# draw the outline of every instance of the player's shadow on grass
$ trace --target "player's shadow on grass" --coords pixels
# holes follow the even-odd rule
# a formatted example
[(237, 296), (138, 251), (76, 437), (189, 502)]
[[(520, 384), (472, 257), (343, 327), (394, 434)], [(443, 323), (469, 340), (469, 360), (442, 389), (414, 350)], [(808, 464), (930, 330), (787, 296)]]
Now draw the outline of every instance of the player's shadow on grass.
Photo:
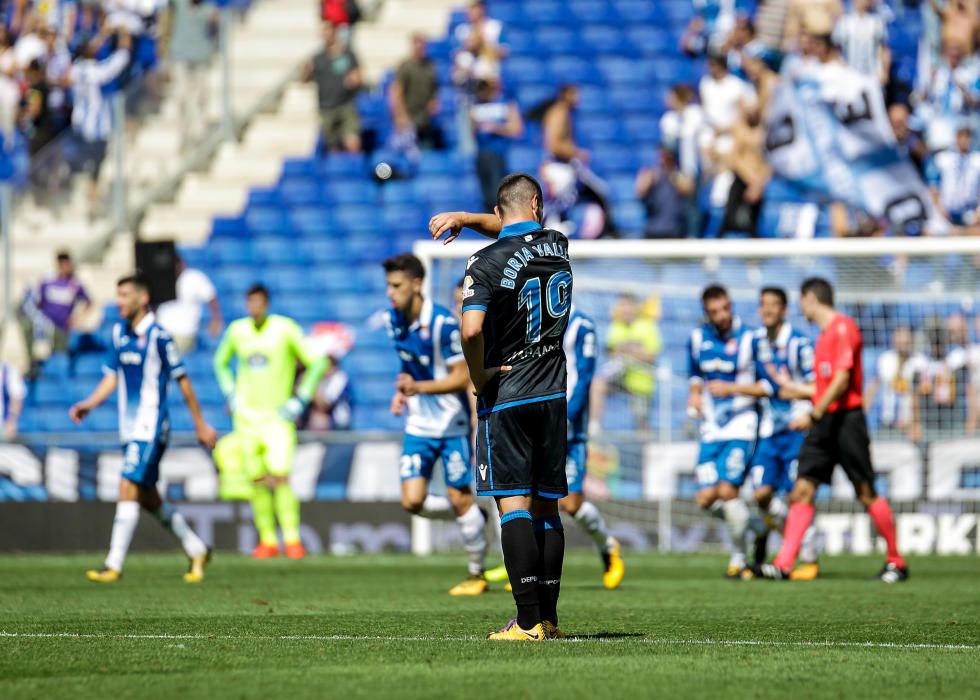
[(642, 633), (634, 632), (598, 632), (589, 634), (570, 634), (568, 638), (580, 641), (598, 641), (616, 639), (643, 638), (647, 636)]

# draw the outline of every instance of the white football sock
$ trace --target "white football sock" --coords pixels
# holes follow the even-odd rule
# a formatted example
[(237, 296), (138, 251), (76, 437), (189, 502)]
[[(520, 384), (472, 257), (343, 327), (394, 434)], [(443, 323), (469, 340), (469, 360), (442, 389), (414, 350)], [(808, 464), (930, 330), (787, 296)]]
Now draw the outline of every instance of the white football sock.
[(419, 516), (426, 518), (440, 520), (452, 520), (455, 516), (451, 503), (447, 497), (432, 494), (428, 494), (424, 501)]
[(819, 555), (819, 546), (816, 528), (812, 524), (804, 534), (799, 553), (799, 559), (801, 563), (810, 564), (817, 563)]
[(704, 510), (713, 518), (721, 520), (725, 520), (724, 502), (717, 500)]
[(603, 516), (595, 505), (588, 501), (584, 501), (573, 517), (585, 531), (594, 541), (603, 555), (609, 551), (610, 539), (606, 527)]
[(135, 501), (121, 501), (117, 505), (110, 542), (109, 553), (105, 560), (105, 566), (118, 572), (122, 571), (124, 562), (134, 533), (139, 521), (140, 513), (140, 504)]
[(164, 502), (161, 507), (155, 514), (163, 526), (169, 530), (180, 542), (187, 556), (192, 558), (204, 555), (207, 551), (207, 547), (191, 528), (183, 516), (169, 502)]
[(740, 558), (740, 565), (744, 567), (745, 557), (745, 537), (750, 518), (750, 512), (745, 502), (738, 497), (723, 503), (724, 517), (731, 535), (733, 551), (733, 560), (738, 554)]
[(780, 531), (784, 530), (787, 514), (788, 516), (788, 505), (779, 497), (773, 496), (770, 501), (767, 511), (774, 521)]
[(464, 544), (464, 548), (469, 554), (469, 563), (468, 567), (470, 575), (478, 575), (484, 573), (484, 561), (487, 549), (487, 540), (485, 531), (486, 519), (476, 504), (473, 504), (467, 512), (456, 518), (460, 528)]

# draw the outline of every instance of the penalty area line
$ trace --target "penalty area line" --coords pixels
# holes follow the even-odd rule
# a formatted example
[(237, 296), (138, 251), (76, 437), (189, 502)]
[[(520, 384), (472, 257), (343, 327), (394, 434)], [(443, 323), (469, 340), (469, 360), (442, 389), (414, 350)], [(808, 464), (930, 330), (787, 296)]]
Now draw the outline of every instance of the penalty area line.
[[(204, 641), (302, 641), (325, 642), (333, 641), (366, 642), (461, 642), (484, 641), (484, 637), (472, 636), (439, 637), (435, 636), (334, 635), (215, 635), (168, 633), (142, 633), (121, 634), (58, 632), (16, 632), (0, 631), (0, 639), (91, 639), (114, 640), (175, 640)], [(861, 648), (869, 649), (980, 651), (980, 645), (962, 644), (899, 642), (866, 642), (823, 640), (770, 640), (635, 638), (621, 637), (613, 638), (572, 636), (564, 639), (562, 643), (635, 644), (659, 646), (767, 647), (772, 648)]]

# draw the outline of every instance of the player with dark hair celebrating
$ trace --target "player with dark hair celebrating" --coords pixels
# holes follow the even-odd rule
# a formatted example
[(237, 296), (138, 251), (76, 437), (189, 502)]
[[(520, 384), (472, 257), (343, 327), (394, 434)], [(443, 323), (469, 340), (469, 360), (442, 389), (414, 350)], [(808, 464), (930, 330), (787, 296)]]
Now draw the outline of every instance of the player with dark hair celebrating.
[(565, 467), (567, 440), (567, 372), (563, 342), (571, 311), (572, 277), (564, 234), (541, 227), (542, 192), (539, 183), (524, 173), (505, 176), (498, 187), (496, 213), (500, 223), (500, 237), (468, 260), (463, 296), (462, 345), (473, 384), (478, 396), (477, 493), (495, 497), (500, 512), (502, 549), (517, 608), (517, 616), (488, 639), (539, 641), (563, 636), (558, 627), (557, 606), (564, 552), (564, 537), (557, 501), (568, 494)]
[[(472, 476), (470, 431), (471, 415), (467, 393), (470, 384), (461, 344), (459, 324), (451, 311), (423, 297), (421, 292), (425, 274), (422, 262), (412, 254), (402, 254), (384, 260), (388, 297), (391, 307), (386, 316), (387, 331), (401, 360), (401, 367), (391, 405), (393, 415), (407, 414), (400, 468), (402, 505), (410, 513), (433, 519), (455, 519), (459, 526), (465, 548), (470, 556), (468, 578), (449, 590), (451, 596), (473, 596), (485, 593), (484, 565), (487, 543), (485, 534), (486, 516), (475, 503), (471, 488)], [(436, 461), (441, 461), (448, 497), (427, 493)]]
[(204, 447), (213, 448), (217, 437), (213, 428), (204, 420), (198, 401), (175, 344), (167, 332), (158, 325), (150, 308), (149, 282), (141, 272), (121, 279), (117, 285), (117, 301), (123, 321), (115, 324), (104, 370), (104, 377), (89, 397), (71, 407), (69, 414), (74, 423), (81, 423), (88, 413), (109, 398), (118, 386), (119, 422), (124, 458), (109, 552), (102, 569), (87, 571), (88, 580), (99, 583), (116, 583), (121, 577), (124, 561), (139, 520), (141, 506), (156, 517), (180, 542), (190, 561), (190, 567), (183, 579), (189, 583), (198, 583), (204, 579), (204, 568), (210, 556), (209, 549), (170, 502), (163, 501), (156, 487), (160, 463), (169, 438), (169, 419), (167, 409), (167, 391), (171, 378), (177, 382), (194, 422), (196, 436)]
[(887, 547), (886, 563), (876, 578), (888, 584), (908, 580), (908, 571), (905, 560), (898, 551), (895, 521), (888, 501), (876, 494), (866, 421), (862, 406), (862, 335), (854, 320), (834, 309), (833, 287), (823, 278), (808, 278), (801, 286), (801, 309), (807, 320), (820, 326), (821, 332), (815, 347), (815, 382), (805, 384), (782, 379), (780, 395), (785, 398), (811, 398), (814, 406), (802, 427), (810, 428), (799, 454), (798, 478), (793, 488), (782, 548), (773, 563), (754, 567), (752, 574), (777, 581), (789, 578), (804, 536), (814, 518), (814, 500), (819, 483), (829, 484), (835, 466), (840, 463), (855, 489), (858, 500), (863, 504)]
[(704, 323), (692, 331), (688, 342), (689, 382), (688, 414), (699, 419), (700, 444), (695, 475), (697, 487), (696, 501), (700, 507), (727, 524), (732, 540), (732, 554), (725, 574), (730, 578), (740, 577), (746, 565), (745, 540), (750, 521), (749, 507), (738, 495), (743, 484), (757, 431), (758, 417), (754, 397), (729, 393), (729, 384), (749, 384), (754, 380), (755, 372), (752, 351), (752, 331), (733, 313), (731, 300), (726, 289), (718, 285), (710, 285), (701, 293), (705, 318)]

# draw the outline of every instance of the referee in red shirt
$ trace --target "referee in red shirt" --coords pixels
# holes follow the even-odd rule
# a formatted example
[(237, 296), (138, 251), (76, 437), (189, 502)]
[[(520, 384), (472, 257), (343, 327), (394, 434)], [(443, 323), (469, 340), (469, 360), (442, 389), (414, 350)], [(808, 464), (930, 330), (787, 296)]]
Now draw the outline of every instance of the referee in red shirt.
[(751, 573), (762, 578), (786, 580), (794, 566), (803, 536), (814, 519), (814, 500), (819, 483), (830, 483), (834, 468), (840, 463), (854, 487), (857, 495), (887, 546), (886, 564), (876, 578), (889, 584), (908, 579), (906, 562), (898, 551), (894, 517), (888, 501), (875, 492), (867, 426), (862, 406), (862, 336), (853, 319), (835, 310), (832, 286), (822, 278), (809, 278), (802, 284), (800, 305), (804, 316), (822, 330), (815, 346), (814, 362), (816, 379), (814, 384), (783, 384), (780, 395), (786, 398), (811, 398), (813, 403), (809, 431), (799, 454), (798, 475), (790, 499), (792, 504), (786, 521), (783, 544), (773, 563), (755, 567)]

